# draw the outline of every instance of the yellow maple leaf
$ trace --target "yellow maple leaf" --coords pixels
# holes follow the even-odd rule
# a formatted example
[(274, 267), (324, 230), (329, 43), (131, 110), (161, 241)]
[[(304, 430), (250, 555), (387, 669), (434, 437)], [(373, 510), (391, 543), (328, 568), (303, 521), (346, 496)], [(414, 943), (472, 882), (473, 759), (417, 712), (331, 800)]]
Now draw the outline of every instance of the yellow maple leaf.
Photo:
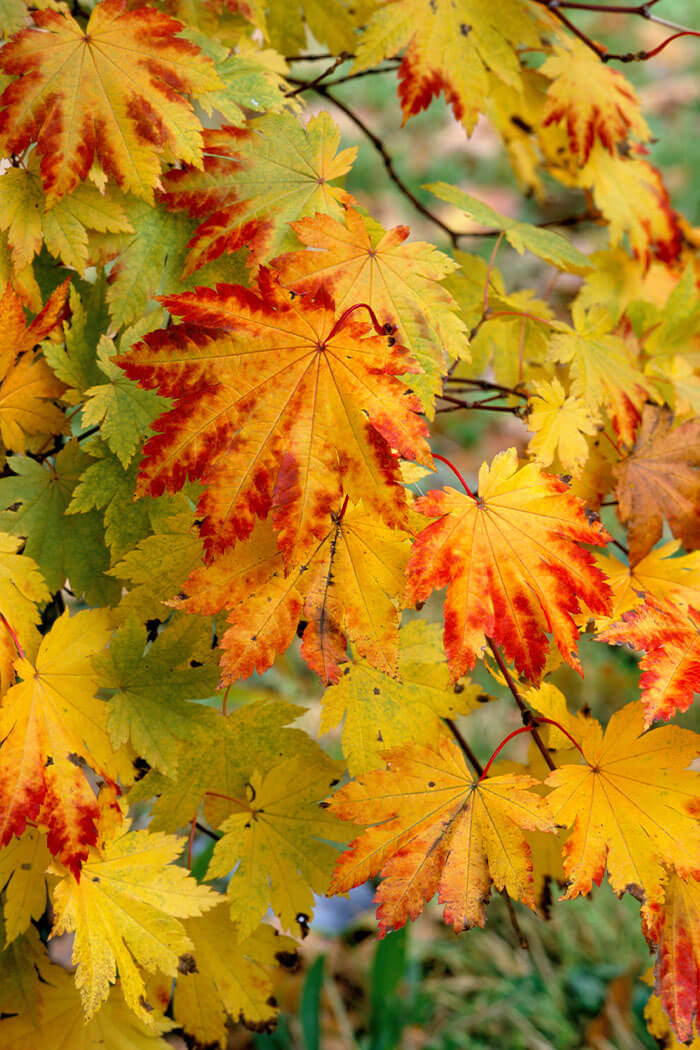
[(119, 821), (112, 821), (112, 826), (104, 826), (99, 846), (90, 848), (88, 859), (82, 866), (80, 882), (69, 872), (53, 887), (51, 895), (55, 914), (51, 937), (75, 930), (73, 961), (77, 966), (75, 977), (87, 1021), (92, 1018), (106, 999), (118, 972), (125, 1001), (141, 1020), (150, 1023), (150, 1014), (143, 999), (145, 987), (140, 968), (176, 976), (179, 956), (192, 950), (192, 943), (179, 919), (199, 915), (215, 905), (220, 898), (210, 889), (189, 878), (186, 869), (171, 864), (182, 853), (182, 842), (173, 835), (144, 831), (128, 831)]
[(278, 957), (294, 959), (295, 942), (266, 924), (259, 925), (249, 937), (241, 941), (236, 928), (229, 917), (226, 904), (222, 903), (202, 917), (187, 920), (184, 925), (193, 943), (193, 967), (183, 965), (177, 979), (173, 1000), (173, 1013), (176, 1021), (202, 1044), (218, 1042), (224, 1047), (227, 1038), (226, 1023), (227, 1017), (260, 1031), (274, 1024), (279, 1010), (273, 996), (275, 971), (279, 966)]
[(255, 773), (251, 776), (246, 798), (231, 799), (234, 812), (219, 826), (223, 834), (217, 843), (207, 873), (208, 878), (225, 876), (234, 869), (227, 888), (231, 915), (240, 941), (252, 934), (270, 905), (286, 929), (305, 928), (313, 911), (313, 892), (322, 893), (326, 887), (338, 851), (328, 843), (346, 841), (349, 828), (320, 806), (341, 774), (341, 767), (319, 750), (314, 762), (305, 757), (294, 757), (281, 762), (264, 775)]
[[(50, 600), (50, 591), (35, 561), (27, 555), (18, 553), (25, 543), (22, 539), (0, 532), (0, 609), (24, 649), (34, 655), (39, 643), (37, 628), (41, 620), (40, 608)], [(7, 680), (10, 670), (0, 658), (1, 676), (3, 681)], [(17, 651), (13, 648), (12, 661), (17, 657)], [(5, 689), (0, 689), (0, 696), (4, 694)]]
[(0, 885), (4, 886), (4, 911), (6, 942), (7, 946), (27, 929), (32, 919), (39, 919), (46, 908), (46, 872), (51, 860), (51, 855), (46, 844), (46, 836), (36, 828), (28, 827), (19, 839), (14, 839), (0, 851)]
[(72, 976), (61, 967), (42, 959), (41, 972), (41, 994), (31, 1010), (0, 1020), (0, 1045), (6, 1050), (56, 1050), (60, 1048), (67, 1050), (171, 1050), (172, 1044), (160, 1037), (173, 1027), (171, 1021), (150, 1012), (148, 1025), (139, 1019), (125, 1002), (119, 983), (113, 989), (109, 999), (95, 1017), (85, 1022), (79, 994)]
[(650, 551), (644, 558), (631, 566), (614, 555), (595, 552), (594, 556), (598, 566), (605, 574), (614, 596), (610, 616), (596, 618), (596, 625), (599, 629), (623, 618), (623, 614), (643, 604), (648, 596), (658, 599), (670, 601), (685, 608), (690, 604), (700, 607), (700, 551), (676, 556), (681, 546), (680, 541), (674, 540)]
[(457, 745), (444, 736), (436, 750), (413, 743), (384, 752), (389, 769), (370, 771), (335, 793), (330, 810), (353, 823), (370, 825), (338, 860), (329, 893), (342, 893), (381, 872), (384, 877), (376, 896), (381, 935), (416, 917), (436, 892), (445, 907), (445, 919), (458, 931), (484, 924), (491, 883), (534, 909), (531, 854), (522, 829), (556, 830), (545, 801), (530, 790), (537, 782), (533, 777), (508, 774), (475, 782)]
[(596, 433), (595, 421), (582, 398), (568, 395), (556, 377), (549, 382), (535, 380), (531, 385), (535, 395), (529, 401), (528, 428), (534, 432), (529, 444), (529, 449), (539, 463), (547, 468), (557, 456), (566, 473), (576, 476), (582, 472), (589, 454), (589, 446), (585, 436)]
[(444, 730), (443, 718), (466, 713), (490, 699), (478, 685), (467, 682), (454, 684), (442, 647), (440, 625), (417, 620), (402, 627), (399, 633), (400, 648), (397, 680), (381, 673), (364, 661), (357, 661), (347, 667), (336, 685), (326, 689), (322, 701), (322, 712), (319, 733), (324, 735), (345, 716), (342, 740), (343, 751), (350, 774), (357, 775), (384, 765), (382, 754), (387, 749), (418, 738), (428, 746), (436, 746)]
[(625, 443), (632, 444), (642, 408), (648, 397), (659, 399), (651, 380), (643, 374), (637, 363), (634, 350), (618, 335), (612, 333), (613, 324), (606, 312), (596, 308), (586, 312), (575, 302), (572, 309), (573, 329), (562, 323), (555, 323), (555, 333), (551, 339), (549, 353), (550, 359), (570, 366), (572, 378), (570, 395), (583, 401), (593, 420), (601, 421), (601, 409), (607, 411), (616, 432)]
[[(684, 876), (700, 867), (700, 831), (693, 807), (700, 804), (700, 774), (687, 768), (698, 752), (698, 734), (668, 725), (644, 733), (644, 710), (640, 702), (628, 704), (612, 716), (604, 733), (597, 720), (572, 722), (568, 727), (583, 751), (579, 764), (564, 764), (549, 774), (546, 783), (554, 789), (546, 799), (556, 823), (574, 827), (564, 847), (564, 869), (568, 882), (565, 900), (590, 892), (593, 883), (600, 884), (607, 870), (611, 885), (618, 895), (632, 888), (648, 902), (661, 900), (666, 864)], [(548, 716), (550, 708), (546, 696), (536, 697), (531, 693), (528, 697), (538, 711)]]
[(51, 10), (34, 13), (35, 26), (21, 31), (2, 49), (0, 68), (18, 77), (0, 97), (0, 141), (8, 152), (20, 153), (36, 141), (47, 205), (52, 206), (88, 176), (95, 162), (99, 162), (101, 182), (111, 175), (122, 189), (152, 202), (163, 160), (179, 160), (201, 167), (202, 128), (186, 95), (199, 95), (223, 87), (211, 61), (180, 35), (181, 23), (149, 6), (127, 11), (126, 0), (105, 0), (95, 6), (85, 29), (70, 16)]

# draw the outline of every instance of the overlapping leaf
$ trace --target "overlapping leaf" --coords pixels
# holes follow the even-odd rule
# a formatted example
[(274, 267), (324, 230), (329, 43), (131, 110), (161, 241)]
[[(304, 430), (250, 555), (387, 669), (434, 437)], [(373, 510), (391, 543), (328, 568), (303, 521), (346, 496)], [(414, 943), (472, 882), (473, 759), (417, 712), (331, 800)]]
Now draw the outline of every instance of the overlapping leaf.
[(91, 1019), (107, 997), (118, 972), (125, 1002), (147, 1025), (150, 1019), (144, 996), (145, 986), (139, 967), (175, 976), (179, 957), (192, 949), (192, 943), (179, 919), (202, 914), (217, 903), (217, 895), (188, 876), (187, 870), (172, 864), (181, 852), (181, 842), (172, 836), (144, 831), (129, 831), (118, 822), (104, 830), (98, 847), (92, 847), (78, 882), (73, 874), (66, 874), (52, 890), (55, 918), (52, 935), (75, 931), (73, 962), (77, 964), (76, 983), (81, 996), (86, 1021)]
[(128, 750), (115, 755), (106, 728), (107, 706), (96, 698), (98, 680), (92, 666), (92, 657), (106, 646), (110, 636), (108, 616), (102, 611), (84, 611), (71, 618), (66, 612), (42, 640), (35, 660), (19, 659), (16, 666), (21, 681), (12, 687), (3, 699), (0, 711), (0, 797), (2, 801), (1, 844), (22, 833), (28, 821), (39, 821), (49, 829), (48, 847), (76, 874), (96, 837), (97, 802), (90, 781), (73, 756), (83, 759), (100, 775), (114, 781), (120, 774), (127, 783), (131, 774)]
[(289, 562), (295, 563), (327, 532), (327, 515), (345, 492), (393, 527), (406, 523), (406, 495), (400, 483), (397, 452), (407, 458), (430, 462), (417, 400), (397, 377), (417, 367), (403, 347), (369, 331), (357, 314), (338, 313), (328, 295), (294, 300), (264, 271), (254, 292), (239, 286), (219, 286), (217, 291), (205, 289), (165, 300), (168, 309), (184, 317), (186, 323), (147, 336), (145, 342), (119, 359), (129, 376), (175, 400), (174, 409), (156, 422), (157, 435), (147, 442), (138, 493), (155, 495), (179, 488), (187, 477), (201, 480), (208, 486), (197, 509), (204, 520), (201, 531), (211, 555), (250, 535), (257, 517), (265, 518), (272, 509), (280, 546)]
[(598, 620), (597, 626), (601, 628), (621, 619), (627, 612), (643, 604), (645, 600), (671, 602), (684, 609), (691, 603), (700, 603), (700, 552), (679, 555), (680, 542), (672, 541), (649, 552), (644, 558), (632, 565), (622, 561), (613, 554), (595, 554), (596, 563), (605, 574), (614, 596), (614, 601), (609, 617)]
[(644, 410), (635, 446), (629, 455), (617, 465), (614, 472), (617, 480), (618, 512), (622, 522), (627, 525), (630, 560), (634, 564), (644, 557), (661, 537), (664, 518), (668, 522), (671, 532), (682, 541), (687, 550), (693, 550), (700, 546), (700, 421), (692, 420), (674, 427), (673, 415), (667, 407), (647, 405)]
[(269, 521), (258, 525), (248, 539), (203, 568), (193, 572), (183, 585), (188, 598), (171, 603), (188, 611), (214, 614), (229, 608), (228, 627), (221, 640), (223, 681), (229, 682), (267, 669), (295, 638), (299, 621), (306, 621), (301, 654), (325, 682), (338, 681), (341, 663), (345, 662), (348, 638), (367, 661), (388, 675), (395, 675), (398, 652), (398, 623), (405, 587), (404, 573), (409, 553), (409, 535), (380, 525), (361, 505), (326, 519), (325, 534), (304, 561), (285, 576), (283, 559)]
[(457, 267), (454, 261), (425, 242), (405, 242), (410, 230), (404, 226), (387, 231), (348, 206), (344, 223), (327, 215), (319, 215), (290, 224), (296, 235), (310, 251), (292, 252), (271, 261), (284, 284), (298, 292), (312, 293), (322, 287), (329, 288), (339, 311), (361, 301), (372, 307), (381, 324), (389, 323), (398, 328), (401, 340), (427, 375), (412, 379), (413, 386), (422, 396), (423, 403), (429, 408), (438, 389), (449, 359), (468, 356), (465, 326), (456, 314), (457, 304), (439, 282)]
[(366, 661), (358, 660), (345, 669), (337, 684), (325, 691), (322, 701), (321, 734), (327, 732), (344, 718), (342, 744), (348, 770), (353, 776), (383, 766), (382, 754), (387, 749), (418, 739), (429, 746), (436, 746), (444, 730), (443, 718), (467, 713), (490, 698), (474, 683), (453, 683), (442, 647), (440, 625), (418, 620), (401, 627), (398, 672), (396, 679), (377, 671)]
[(700, 1004), (700, 927), (698, 921), (700, 910), (700, 884), (695, 877), (683, 879), (670, 872), (665, 886), (663, 903), (644, 910), (643, 929), (648, 941), (657, 948), (655, 971), (655, 989), (667, 1013), (679, 1041), (687, 1044), (695, 1034), (695, 1022)]
[(35, 27), (20, 31), (2, 50), (0, 69), (17, 77), (0, 96), (0, 141), (8, 152), (20, 153), (36, 142), (48, 206), (75, 189), (96, 162), (103, 174), (114, 178), (121, 188), (152, 202), (154, 188), (158, 186), (163, 156), (201, 167), (202, 129), (187, 95), (201, 95), (222, 86), (211, 62), (192, 44), (178, 35), (182, 24), (150, 6), (128, 11), (125, 0), (102, 0), (93, 10), (85, 29), (70, 16), (49, 10), (34, 14)]
[(350, 169), (356, 153), (355, 147), (337, 152), (340, 139), (339, 130), (328, 114), (323, 112), (310, 120), (306, 128), (290, 114), (273, 114), (252, 122), (246, 130), (226, 128), (206, 132), (202, 174), (187, 167), (171, 172), (165, 180), (162, 199), (169, 208), (186, 210), (191, 216), (204, 220), (192, 238), (185, 273), (190, 273), (223, 253), (246, 247), (251, 251), (251, 261), (265, 261), (284, 247), (290, 222), (320, 212), (338, 219), (342, 217), (342, 205), (354, 200), (337, 182)]
[(417, 501), (417, 509), (428, 516), (440, 519), (422, 529), (414, 545), (408, 565), (408, 599), (413, 602), (423, 602), (433, 590), (448, 586), (445, 608), (445, 650), (455, 679), (473, 666), (488, 637), (494, 640), (522, 673), (535, 683), (541, 676), (549, 646), (546, 632), (551, 631), (565, 660), (578, 669), (577, 645), (578, 633), (572, 617), (579, 611), (579, 598), (594, 612), (606, 613), (611, 594), (591, 555), (578, 544), (604, 545), (608, 536), (598, 524), (588, 522), (582, 502), (567, 492), (566, 484), (532, 464), (519, 469), (515, 449), (497, 455), (491, 466), (481, 465), (477, 498), (450, 488), (432, 491)]
[(329, 892), (344, 892), (380, 872), (384, 877), (376, 896), (380, 936), (416, 917), (436, 892), (445, 908), (445, 918), (457, 931), (484, 924), (491, 883), (534, 908), (531, 855), (522, 829), (553, 831), (555, 826), (544, 800), (529, 789), (538, 782), (533, 777), (508, 774), (475, 782), (455, 744), (443, 736), (437, 751), (414, 743), (385, 752), (388, 770), (372, 771), (338, 791), (331, 802), (332, 813), (358, 824), (371, 825), (351, 845), (337, 863)]
[(685, 609), (679, 608), (671, 602), (648, 599), (644, 604), (624, 614), (620, 623), (612, 625), (598, 635), (599, 640), (615, 644), (630, 644), (636, 649), (646, 653), (641, 662), (642, 673), (640, 683), (645, 712), (645, 726), (657, 719), (668, 719), (689, 708), (696, 693), (700, 691), (700, 611), (692, 605)]
[(348, 837), (348, 827), (320, 805), (330, 793), (342, 773), (342, 765), (332, 762), (319, 748), (314, 761), (298, 756), (280, 762), (264, 776), (253, 772), (244, 795), (231, 800), (233, 813), (220, 825), (221, 836), (215, 847), (206, 877), (224, 877), (232, 872), (227, 889), (231, 915), (239, 941), (248, 938), (271, 906), (285, 930), (305, 929), (314, 908), (313, 892), (321, 893), (325, 891), (338, 852), (331, 842), (345, 842)]

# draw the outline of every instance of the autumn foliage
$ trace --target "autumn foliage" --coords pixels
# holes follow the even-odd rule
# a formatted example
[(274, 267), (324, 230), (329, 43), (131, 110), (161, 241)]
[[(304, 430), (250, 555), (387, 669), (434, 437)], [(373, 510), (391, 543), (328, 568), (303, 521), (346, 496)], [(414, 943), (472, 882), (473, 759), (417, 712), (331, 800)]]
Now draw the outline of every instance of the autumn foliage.
[[(640, 902), (641, 932), (657, 956), (650, 1029), (700, 1041), (700, 735), (669, 722), (690, 708), (700, 687), (700, 334), (698, 235), (677, 212), (649, 153), (651, 135), (634, 90), (608, 51), (575, 26), (576, 11), (535, 0), (392, 0), (357, 4), (106, 0), (87, 6), (9, 0), (0, 11), (0, 293), (0, 949), (0, 1048), (165, 1048), (164, 1034), (181, 1029), (195, 1044), (226, 1043), (226, 1024), (273, 1027), (280, 970), (313, 917), (314, 894), (340, 894), (376, 876), (379, 935), (415, 919), (436, 895), (446, 922), (459, 932), (486, 924), (491, 889), (543, 914), (542, 886), (559, 880), (562, 906), (604, 881)], [(333, 76), (343, 62), (349, 79), (380, 70), (395, 77), (405, 122), (441, 94), (468, 136), (483, 116), (500, 138), (520, 187), (541, 202), (557, 183), (580, 205), (573, 231), (509, 218), (454, 184), (431, 183), (429, 206), (399, 179), (381, 140), (368, 131), (410, 208), (433, 220), (439, 247), (383, 225), (344, 187), (357, 150), (344, 146), (334, 116)], [(586, 678), (581, 635), (640, 654), (638, 693), (583, 706), (569, 703), (551, 677), (566, 663)], [(446, 448), (439, 412), (499, 411), (519, 424), (473, 476)], [(470, 718), (485, 692), (470, 676), (479, 662), (491, 677), (498, 707), (523, 719), (490, 755), (473, 753)], [(514, 252), (528, 255), (532, 273), (567, 277), (556, 303), (503, 277)], [(45, 942), (74, 932), (71, 973), (50, 959)], [(318, 42), (327, 72), (299, 81), (294, 66)], [(530, 739), (529, 764), (500, 766), (512, 737)], [(294, 724), (312, 702), (321, 709), (318, 735)]]

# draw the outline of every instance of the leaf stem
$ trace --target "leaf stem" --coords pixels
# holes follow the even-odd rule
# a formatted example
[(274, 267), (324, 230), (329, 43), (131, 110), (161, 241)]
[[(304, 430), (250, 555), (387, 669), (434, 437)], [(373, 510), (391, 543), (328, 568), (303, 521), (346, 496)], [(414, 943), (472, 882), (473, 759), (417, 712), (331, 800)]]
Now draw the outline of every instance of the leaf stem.
[(480, 779), (484, 772), (481, 764), (474, 754), (470, 746), (453, 719), (445, 717), (443, 721), (450, 730), (463, 753)]
[[(495, 659), (519, 708), (524, 725), (529, 726), (533, 717), (517, 687), (497, 647), (491, 638), (486, 638), (493, 653)], [(556, 767), (536, 728), (531, 728), (533, 739), (549, 769), (553, 771)]]
[(381, 325), (374, 311), (370, 305), (366, 303), (356, 303), (346, 309), (340, 317), (335, 322), (326, 340), (332, 339), (343, 326), (352, 313), (359, 309), (363, 309), (367, 310), (370, 316), (372, 324), (377, 334), (381, 336), (389, 336), (395, 331), (394, 326), (389, 324)]
[(0, 612), (0, 619), (6, 628), (12, 640), (18, 654), (22, 659), (26, 660), (27, 658), (16, 633), (9, 623), (4, 614)]
[(436, 453), (432, 453), (434, 459), (436, 459), (444, 463), (452, 470), (463, 486), (466, 492), (472, 499), (477, 499), (469, 487), (462, 475), (450, 460), (443, 456)]

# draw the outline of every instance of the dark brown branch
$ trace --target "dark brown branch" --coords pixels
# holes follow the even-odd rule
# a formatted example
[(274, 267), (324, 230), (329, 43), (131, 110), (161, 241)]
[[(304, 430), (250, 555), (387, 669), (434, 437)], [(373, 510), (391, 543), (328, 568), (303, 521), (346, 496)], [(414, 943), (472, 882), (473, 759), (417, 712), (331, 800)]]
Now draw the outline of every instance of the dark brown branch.
[(499, 391), (504, 395), (515, 396), (528, 400), (528, 395), (516, 388), (508, 387), (489, 380), (448, 376), (445, 380), (446, 385), (457, 386), (465, 384), (487, 391)]
[(483, 767), (472, 751), (469, 745), (453, 719), (447, 718), (442, 719), (452, 733), (460, 748), (479, 778), (483, 775)]
[(329, 67), (312, 80), (301, 84), (290, 91), (285, 93), (285, 98), (291, 98), (307, 90), (312, 90), (335, 71), (338, 67), (346, 61), (348, 57), (344, 51), (337, 57)]
[(525, 950), (529, 950), (529, 944), (527, 939), (520, 926), (514, 907), (513, 901), (505, 888), (499, 891), (506, 904), (511, 924), (521, 947)]
[[(497, 664), (519, 708), (523, 724), (527, 726), (532, 724), (533, 718), (535, 719), (519, 691), (498, 648), (491, 638), (486, 638), (491, 649)], [(553, 771), (556, 767), (537, 729), (532, 728), (531, 733), (533, 739), (549, 769)]]
[(196, 821), (195, 826), (200, 832), (210, 837), (216, 841), (218, 841), (222, 836), (209, 828), (200, 822)]
[[(474, 410), (480, 410), (513, 414), (518, 416), (521, 410), (521, 406), (510, 406), (494, 405), (487, 402), (470, 402), (456, 398), (447, 394), (437, 394), (438, 397), (454, 406), (453, 410), (461, 409)], [(438, 408), (438, 412), (447, 410)]]

